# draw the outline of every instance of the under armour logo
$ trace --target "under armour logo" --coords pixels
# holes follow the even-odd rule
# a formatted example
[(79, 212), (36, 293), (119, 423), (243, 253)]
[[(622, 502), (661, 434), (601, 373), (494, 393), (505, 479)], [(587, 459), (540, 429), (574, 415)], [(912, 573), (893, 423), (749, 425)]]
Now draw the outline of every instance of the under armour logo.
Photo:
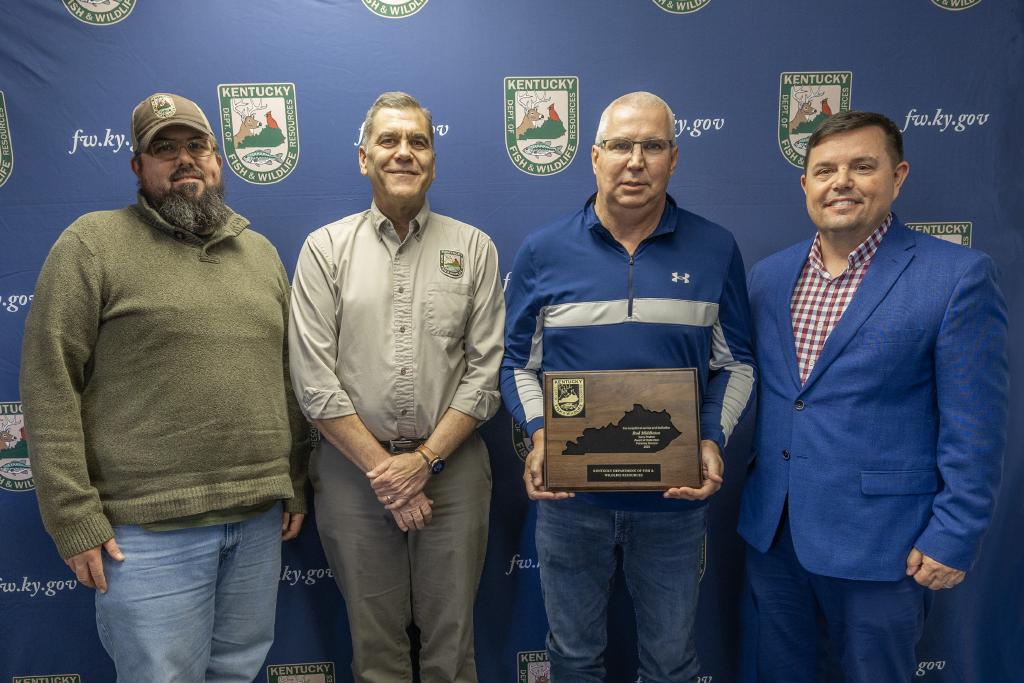
[(682, 282), (688, 284), (690, 281), (690, 274), (686, 273), (680, 274), (676, 272), (672, 272), (672, 282)]

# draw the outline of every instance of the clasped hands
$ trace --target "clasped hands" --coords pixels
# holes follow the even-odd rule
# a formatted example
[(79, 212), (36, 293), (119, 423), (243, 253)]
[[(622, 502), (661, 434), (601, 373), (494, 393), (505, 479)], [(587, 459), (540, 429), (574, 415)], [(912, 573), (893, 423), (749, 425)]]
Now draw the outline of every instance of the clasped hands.
[(377, 498), (392, 514), (396, 523), (402, 531), (423, 529), (431, 520), (433, 502), (423, 492), (423, 488), (431, 475), (423, 456), (418, 452), (395, 454), (365, 473)]

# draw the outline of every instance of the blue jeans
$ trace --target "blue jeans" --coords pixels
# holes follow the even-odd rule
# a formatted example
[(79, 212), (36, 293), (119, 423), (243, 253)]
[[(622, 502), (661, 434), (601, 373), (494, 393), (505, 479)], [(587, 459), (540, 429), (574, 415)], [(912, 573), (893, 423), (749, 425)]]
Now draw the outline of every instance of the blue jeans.
[(108, 593), (96, 592), (96, 619), (101, 642), (115, 663), (118, 683), (250, 683), (256, 677), (272, 643), (280, 567), (281, 506), (277, 504), (268, 511), (242, 522), (172, 531), (149, 532), (138, 526), (115, 526), (115, 538), (126, 559), (118, 563), (104, 553), (104, 570), (108, 584)]
[(706, 505), (673, 512), (642, 512), (607, 510), (573, 500), (539, 502), (536, 536), (541, 583), (550, 630), (547, 641), (552, 683), (602, 683), (605, 673), (603, 660), (607, 642), (607, 608), (616, 565), (615, 547), (621, 547), (624, 577), (634, 605), (639, 653), (639, 673), (645, 683), (680, 683), (694, 681), (699, 671), (693, 632), (699, 585), (698, 569), (706, 527)]

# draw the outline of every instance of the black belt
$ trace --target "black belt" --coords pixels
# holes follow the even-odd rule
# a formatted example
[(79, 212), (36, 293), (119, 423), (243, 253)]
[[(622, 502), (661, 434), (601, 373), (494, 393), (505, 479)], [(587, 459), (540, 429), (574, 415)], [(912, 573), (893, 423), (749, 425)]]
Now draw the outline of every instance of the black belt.
[(424, 443), (425, 439), (406, 438), (402, 438), (385, 441), (378, 441), (382, 446), (392, 454), (412, 452)]

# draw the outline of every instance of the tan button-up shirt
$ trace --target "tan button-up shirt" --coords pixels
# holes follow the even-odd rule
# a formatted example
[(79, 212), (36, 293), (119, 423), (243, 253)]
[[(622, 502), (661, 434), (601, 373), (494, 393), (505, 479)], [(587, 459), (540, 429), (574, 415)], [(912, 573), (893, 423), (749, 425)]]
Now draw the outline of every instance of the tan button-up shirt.
[(476, 228), (433, 212), (426, 203), (413, 221), (403, 243), (391, 223), (375, 206), (320, 228), (308, 236), (299, 255), (292, 288), (289, 339), (291, 379), (301, 407), (309, 419), (327, 419), (356, 414), (379, 440), (428, 437), (449, 407), (483, 421), (498, 409), (497, 375), (503, 351), (504, 297), (500, 282), (496, 249), (489, 237)]

